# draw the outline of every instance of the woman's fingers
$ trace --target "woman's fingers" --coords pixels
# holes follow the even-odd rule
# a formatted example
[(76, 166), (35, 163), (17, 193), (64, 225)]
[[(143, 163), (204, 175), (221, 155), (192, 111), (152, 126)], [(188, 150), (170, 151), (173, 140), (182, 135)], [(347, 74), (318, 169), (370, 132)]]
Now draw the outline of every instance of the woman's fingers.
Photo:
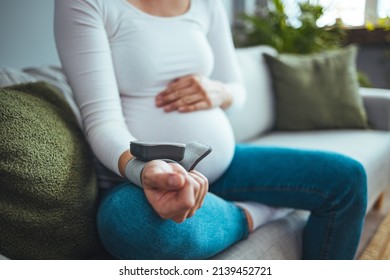
[(199, 184), (201, 188), (198, 196), (196, 209), (198, 209), (202, 207), (205, 197), (209, 189), (209, 185), (208, 180), (203, 174), (195, 170), (193, 170), (189, 172), (189, 175), (193, 177)]
[(172, 191), (180, 189), (184, 184), (184, 177), (186, 173), (185, 168), (180, 169), (167, 163), (163, 161), (155, 160), (157, 161), (152, 161), (148, 163), (145, 167), (142, 173), (142, 181), (145, 188), (156, 188), (167, 191)]
[(182, 89), (187, 88), (193, 85), (199, 84), (200, 79), (198, 76), (194, 75), (188, 75), (179, 78), (170, 83), (167, 88), (168, 91), (179, 91)]
[(227, 91), (225, 86), (220, 82), (210, 80), (204, 77), (200, 77), (193, 75), (192, 75), (179, 78), (168, 85), (167, 89), (159, 93), (156, 98), (156, 106), (162, 108), (167, 112), (178, 111), (183, 113), (209, 109), (217, 107), (227, 108), (232, 101), (231, 94)]
[(170, 101), (175, 100), (189, 93), (187, 89), (192, 88), (195, 84), (196, 86), (196, 78), (192, 76), (186, 76), (179, 78), (168, 85), (166, 89), (158, 94), (157, 98), (167, 102)]
[(182, 109), (196, 105), (198, 103), (205, 103), (203, 94), (199, 93), (193, 93), (193, 94), (185, 96), (171, 103), (164, 106), (164, 110), (167, 112), (170, 112), (175, 110), (179, 110), (180, 108), (184, 108)]
[(167, 89), (159, 94), (156, 98), (156, 107), (163, 107), (166, 112), (171, 112), (177, 110), (181, 112), (189, 112), (199, 110), (207, 109), (212, 107), (212, 103), (206, 91), (203, 87), (200, 79), (196, 76), (187, 76), (180, 78), (170, 84)]
[(194, 192), (195, 202), (193, 206), (189, 211), (187, 214), (187, 218), (188, 218), (192, 217), (195, 213), (202, 205), (206, 194), (208, 190), (208, 181), (203, 175), (198, 172), (192, 170), (189, 174), (193, 183), (194, 188)]
[(151, 161), (145, 168), (143, 172), (143, 182), (145, 194), (155, 211), (163, 218), (172, 220), (179, 223), (194, 215), (196, 210), (200, 208), (208, 189), (208, 181), (203, 175), (195, 171), (187, 172), (181, 165), (174, 163), (168, 163), (160, 161)]
[(175, 90), (167, 90), (159, 94), (156, 98), (156, 103), (157, 107), (162, 107), (166, 105), (179, 100), (185, 98), (190, 95), (196, 94), (197, 93), (197, 89), (196, 87), (192, 85), (188, 85), (187, 87)]
[(210, 108), (211, 106), (209, 101), (200, 100), (200, 101), (194, 104), (188, 105), (184, 105), (179, 107), (177, 110), (182, 113), (186, 113), (201, 110), (205, 110)]
[(167, 201), (161, 206), (163, 206), (160, 212), (160, 216), (166, 219), (171, 219), (177, 222), (182, 222), (188, 217), (188, 213), (192, 210), (196, 202), (194, 194), (192, 189), (185, 186)]
[[(202, 174), (195, 170), (191, 170), (188, 174), (186, 178), (186, 185), (183, 187), (188, 189), (191, 192), (192, 190), (192, 195), (194, 197), (195, 201), (190, 202), (187, 206), (188, 211), (178, 216), (173, 220), (177, 221), (185, 219), (192, 217), (195, 213), (202, 205), (209, 188), (208, 179)], [(190, 192), (187, 195), (191, 196)]]

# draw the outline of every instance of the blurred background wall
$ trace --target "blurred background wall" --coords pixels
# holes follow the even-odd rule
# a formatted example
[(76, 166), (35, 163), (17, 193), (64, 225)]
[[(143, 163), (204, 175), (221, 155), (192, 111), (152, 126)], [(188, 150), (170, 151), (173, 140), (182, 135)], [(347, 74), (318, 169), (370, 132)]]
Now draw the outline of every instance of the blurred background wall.
[(53, 32), (53, 16), (54, 0), (0, 0), (0, 65), (5, 65), (19, 68), (44, 64), (53, 64), (58, 65), (60, 64), (56, 50)]

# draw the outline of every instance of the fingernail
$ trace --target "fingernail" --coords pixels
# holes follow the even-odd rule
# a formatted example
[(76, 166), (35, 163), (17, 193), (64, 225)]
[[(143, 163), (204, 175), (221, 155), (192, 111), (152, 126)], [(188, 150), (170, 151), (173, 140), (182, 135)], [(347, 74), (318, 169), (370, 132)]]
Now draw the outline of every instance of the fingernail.
[(170, 176), (168, 180), (169, 185), (173, 186), (174, 187), (178, 187), (179, 185), (179, 181), (177, 177), (178, 176), (172, 175), (174, 176)]

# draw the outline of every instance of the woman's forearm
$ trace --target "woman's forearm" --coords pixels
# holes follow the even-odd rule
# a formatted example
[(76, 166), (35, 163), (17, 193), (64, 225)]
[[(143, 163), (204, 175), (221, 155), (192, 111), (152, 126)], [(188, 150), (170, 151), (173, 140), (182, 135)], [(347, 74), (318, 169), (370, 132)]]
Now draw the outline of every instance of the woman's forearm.
[(223, 106), (224, 104), (220, 107), (229, 113), (232, 112), (238, 111), (243, 107), (246, 100), (246, 90), (244, 86), (240, 83), (224, 83), (224, 87), (226, 91), (226, 95), (228, 95), (228, 97), (226, 98), (228, 106)]
[(228, 109), (232, 104), (233, 102), (233, 94), (230, 90), (229, 92), (229, 88), (223, 85), (222, 88), (221, 92), (222, 100), (220, 107), (224, 110)]

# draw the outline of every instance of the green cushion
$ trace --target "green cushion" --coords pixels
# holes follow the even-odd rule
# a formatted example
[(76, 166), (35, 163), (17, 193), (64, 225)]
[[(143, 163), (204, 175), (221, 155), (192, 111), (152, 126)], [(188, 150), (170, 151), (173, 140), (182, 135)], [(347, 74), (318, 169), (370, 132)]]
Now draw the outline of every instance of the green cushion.
[(362, 99), (358, 92), (359, 88), (355, 62), (358, 49), (354, 46), (349, 46), (341, 49), (306, 55), (283, 54), (275, 57), (268, 54), (264, 54), (271, 73), (275, 95), (276, 129), (281, 130), (296, 130), (358, 128), (368, 128), (367, 118), (363, 105)]
[(26, 84), (0, 89), (0, 155), (0, 252), (12, 259), (80, 259), (89, 258), (101, 252), (95, 224), (95, 214), (97, 199), (96, 176), (93, 165), (93, 159), (88, 146), (70, 108), (55, 89), (47, 84), (41, 82)]

